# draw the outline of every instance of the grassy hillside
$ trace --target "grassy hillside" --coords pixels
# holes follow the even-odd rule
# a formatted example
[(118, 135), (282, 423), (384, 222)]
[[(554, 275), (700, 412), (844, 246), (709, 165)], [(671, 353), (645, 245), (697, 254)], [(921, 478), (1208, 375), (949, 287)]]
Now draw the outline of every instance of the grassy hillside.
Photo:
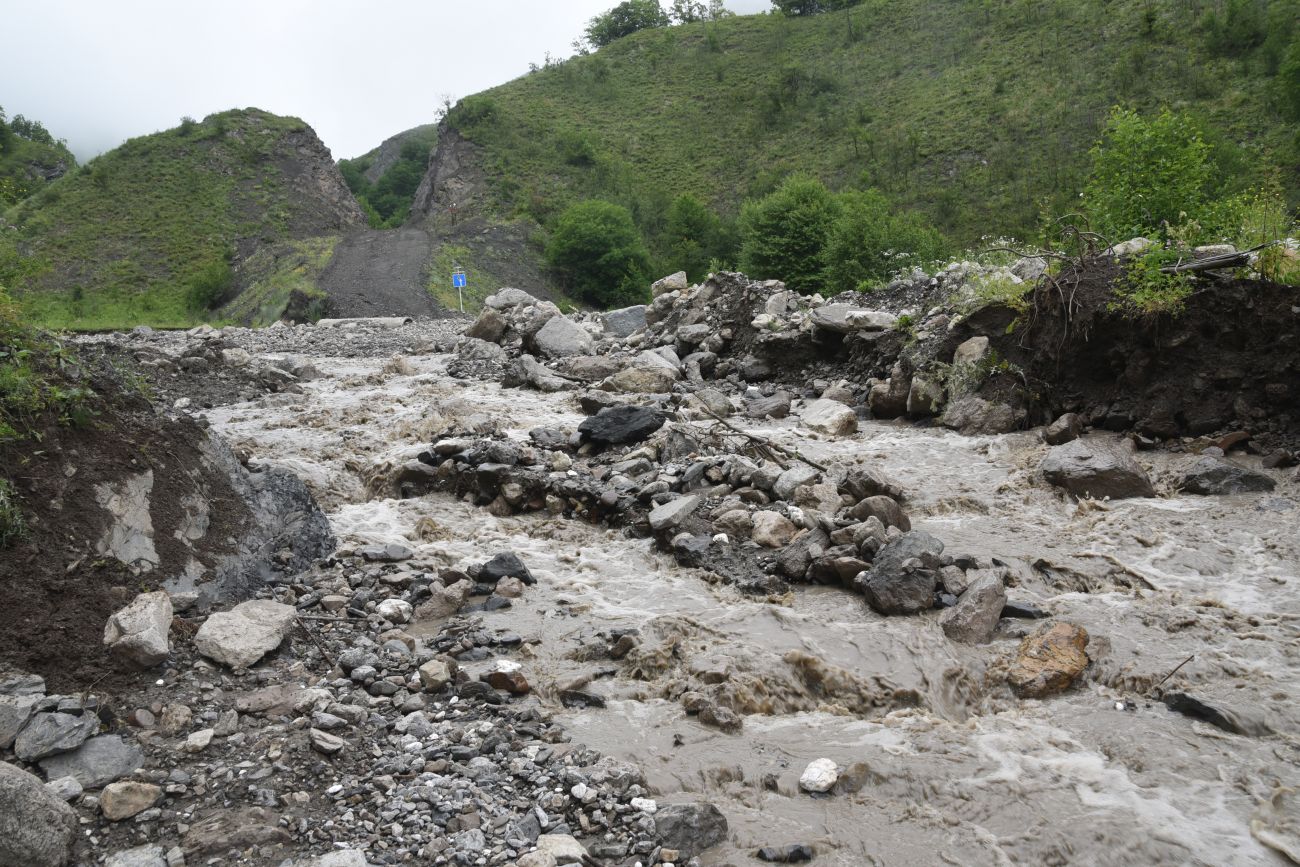
[(251, 109), (212, 114), (201, 122), (186, 119), (175, 129), (131, 140), (81, 167), (5, 213), (9, 228), (0, 232), (0, 278), (34, 322), (53, 327), (105, 328), (137, 325), (183, 326), (212, 317), (244, 287), (240, 266), (259, 248), (281, 242), (329, 236), (364, 220), (322, 143), (303, 121)]
[(9, 119), (0, 105), (0, 209), (40, 191), (48, 183), (77, 167), (77, 161), (62, 140), (56, 140), (39, 121), (31, 121), (20, 115)]
[(1126, 103), (1145, 111), (1165, 104), (1191, 111), (1221, 136), (1216, 145), (1246, 182), (1264, 166), (1280, 167), (1282, 185), (1294, 205), (1300, 176), (1300, 137), (1281, 112), (1287, 98), (1275, 74), (1296, 47), (1298, 3), (1244, 0), (870, 0), (848, 10), (799, 18), (770, 14), (641, 31), (589, 55), (562, 62), (463, 101), (448, 115), (449, 124), (480, 147), (494, 210), (500, 216), (527, 215), (548, 226), (565, 204), (582, 197), (603, 197), (629, 206), (647, 235), (654, 236), (674, 195), (692, 191), (728, 214), (745, 198), (769, 192), (787, 173), (806, 170), (835, 187), (876, 187), (904, 207), (919, 209), (960, 245), (990, 234), (1031, 235), (1044, 212), (1069, 211), (1087, 168), (1086, 154), (1112, 104)]

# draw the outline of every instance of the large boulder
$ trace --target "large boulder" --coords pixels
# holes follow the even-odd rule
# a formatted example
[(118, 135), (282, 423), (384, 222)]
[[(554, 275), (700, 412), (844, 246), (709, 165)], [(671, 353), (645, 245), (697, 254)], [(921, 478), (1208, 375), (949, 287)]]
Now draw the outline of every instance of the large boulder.
[(594, 340), (588, 332), (577, 324), (563, 316), (556, 316), (547, 320), (543, 326), (532, 336), (532, 343), (539, 355), (545, 358), (558, 358), (568, 356), (589, 355), (594, 350)]
[(523, 354), (512, 362), (502, 376), (502, 386), (508, 388), (530, 387), (543, 392), (555, 392), (572, 389), (576, 387), (574, 382), (555, 373), (528, 354)]
[(1272, 477), (1262, 472), (1244, 468), (1225, 460), (1211, 456), (1203, 456), (1192, 461), (1181, 470), (1179, 488), (1186, 493), (1205, 495), (1222, 495), (1272, 491), (1277, 483)]
[(143, 669), (158, 665), (166, 660), (170, 652), (168, 637), (173, 615), (173, 609), (170, 596), (164, 591), (139, 594), (129, 605), (110, 616), (105, 628), (103, 642), (114, 656), (133, 666)]
[(862, 593), (873, 610), (886, 615), (913, 614), (930, 608), (933, 604), (943, 546), (939, 539), (923, 531), (912, 531), (903, 534), (883, 546), (877, 553), (869, 570), (861, 573), (854, 579), (854, 586)]
[(972, 644), (987, 642), (992, 637), (1006, 603), (1005, 585), (1001, 574), (990, 570), (976, 578), (966, 589), (955, 606), (947, 609), (940, 615), (939, 622), (946, 636), (953, 641)]
[(196, 633), (194, 643), (199, 653), (233, 669), (242, 669), (252, 665), (278, 646), (295, 622), (296, 610), (291, 606), (267, 600), (253, 600), (242, 603), (229, 611), (212, 614)]
[(584, 440), (601, 445), (632, 444), (645, 440), (661, 428), (665, 420), (664, 414), (658, 410), (643, 407), (622, 406), (603, 409), (581, 422), (578, 429)]
[(1083, 428), (1083, 420), (1077, 413), (1065, 413), (1059, 417), (1044, 430), (1043, 439), (1050, 446), (1064, 445), (1077, 439), (1081, 435)]
[(1064, 488), (1077, 496), (1117, 499), (1154, 496), (1154, 489), (1146, 473), (1128, 450), (1106, 441), (1079, 439), (1050, 449), (1040, 466), (1044, 476), (1050, 483)]
[(485, 306), (477, 318), (464, 332), (464, 336), (493, 343), (499, 343), (503, 337), (508, 327), (508, 320), (496, 309)]
[(655, 815), (655, 830), (664, 847), (678, 850), (681, 854), (681, 860), (685, 861), (722, 842), (728, 833), (728, 824), (726, 818), (716, 806), (706, 803), (660, 806)]
[(1090, 637), (1083, 628), (1066, 622), (1047, 622), (1023, 639), (1008, 676), (1011, 685), (1018, 695), (1027, 698), (1040, 698), (1069, 689), (1090, 663), (1086, 651)]
[(78, 819), (72, 808), (53, 793), (35, 776), (5, 762), (0, 762), (0, 867), (61, 867), (69, 862), (78, 830)]
[(646, 305), (642, 304), (611, 311), (602, 314), (601, 318), (606, 334), (621, 338), (627, 337), (639, 330), (646, 327)]
[(856, 432), (858, 428), (857, 418), (852, 409), (838, 401), (827, 399), (818, 399), (806, 405), (800, 415), (800, 419), (805, 426), (813, 430), (833, 436), (843, 436)]
[(1024, 412), (1000, 401), (990, 401), (974, 395), (965, 395), (950, 402), (946, 407), (940, 421), (944, 426), (969, 436), (999, 434), (1008, 433), (1020, 427), (1024, 419)]
[(944, 404), (945, 390), (942, 384), (925, 376), (918, 375), (913, 378), (906, 401), (906, 411), (908, 416), (914, 418), (928, 417), (937, 414)]

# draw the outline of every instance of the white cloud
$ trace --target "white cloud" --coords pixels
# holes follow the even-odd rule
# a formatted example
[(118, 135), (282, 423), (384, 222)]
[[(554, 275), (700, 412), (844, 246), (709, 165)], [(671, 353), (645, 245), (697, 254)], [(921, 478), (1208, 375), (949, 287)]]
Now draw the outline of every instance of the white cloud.
[[(548, 53), (563, 58), (592, 16), (614, 5), (615, 0), (391, 0), (381, 3), (352, 0), (232, 0), (210, 4), (172, 0), (115, 0), (109, 4), (80, 0), (45, 0), (39, 3), (10, 4), (4, 15), (8, 34), (0, 60), (0, 103), (11, 116), (20, 113), (41, 121), (54, 135), (65, 138), (82, 160), (135, 136), (174, 126), (183, 115), (197, 117), (234, 107), (256, 106), (276, 113), (297, 115), (312, 125), (338, 158), (359, 155), (396, 132), (430, 121), (444, 93), (458, 98), (515, 78)], [(730, 0), (729, 7), (744, 14), (768, 8), (769, 0)]]

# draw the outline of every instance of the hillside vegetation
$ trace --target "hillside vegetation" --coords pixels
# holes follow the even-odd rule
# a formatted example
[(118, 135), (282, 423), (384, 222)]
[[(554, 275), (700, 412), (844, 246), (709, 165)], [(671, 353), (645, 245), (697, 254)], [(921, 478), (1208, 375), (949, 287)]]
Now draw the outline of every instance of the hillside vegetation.
[(1226, 173), (1222, 184), (1228, 194), (1272, 178), (1295, 206), (1300, 158), (1295, 84), (1300, 89), (1299, 3), (1244, 0), (1045, 0), (871, 0), (830, 13), (790, 17), (776, 13), (645, 29), (460, 102), (448, 115), (447, 125), (478, 146), (493, 213), (504, 218), (527, 216), (550, 228), (573, 201), (596, 197), (624, 205), (656, 250), (675, 196), (691, 192), (725, 216), (735, 216), (744, 200), (768, 194), (792, 173), (806, 173), (837, 189), (877, 189), (899, 208), (918, 210), (960, 247), (989, 235), (1033, 236), (1045, 216), (1069, 211), (1089, 172), (1088, 152), (1117, 102), (1147, 113), (1169, 105), (1197, 118)]
[[(0, 231), (0, 284), (8, 287), (31, 320), (51, 327), (112, 328), (138, 325), (181, 326), (223, 315), (218, 311), (248, 285), (240, 267), (257, 249), (282, 242), (336, 235), (364, 219), (316, 134), (301, 120), (249, 109), (214, 114), (199, 122), (188, 119), (172, 130), (136, 138), (93, 160), (14, 207), (4, 215), (9, 226)], [(264, 264), (252, 277), (276, 283)], [(285, 268), (300, 268), (297, 258), (284, 257)], [(267, 289), (266, 298), (287, 294)], [(314, 252), (328, 243), (309, 244)], [(265, 308), (265, 297), (254, 307)]]
[(371, 151), (354, 159), (339, 160), (338, 166), (345, 180), (365, 212), (372, 228), (388, 228), (401, 225), (407, 218), (414, 194), (428, 166), (430, 153), (437, 141), (437, 125), (430, 124), (411, 129), (390, 138)]
[(20, 114), (10, 119), (0, 105), (0, 209), (31, 195), (77, 166), (77, 162), (63, 140), (58, 140), (38, 121), (28, 119)]

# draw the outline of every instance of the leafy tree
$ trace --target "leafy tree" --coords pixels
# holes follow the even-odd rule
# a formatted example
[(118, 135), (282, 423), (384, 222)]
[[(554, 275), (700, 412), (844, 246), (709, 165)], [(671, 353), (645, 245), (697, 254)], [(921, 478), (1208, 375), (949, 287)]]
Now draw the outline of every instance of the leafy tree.
[(810, 15), (843, 9), (858, 5), (863, 0), (772, 0), (773, 4), (779, 11), (788, 16)]
[(692, 282), (698, 282), (707, 275), (713, 261), (728, 261), (734, 255), (734, 241), (721, 219), (694, 195), (688, 193), (678, 196), (668, 208), (665, 230), (666, 264), (672, 270), (685, 270)]
[(820, 181), (804, 175), (793, 175), (776, 190), (762, 199), (744, 202), (740, 217), (742, 267), (753, 277), (782, 279), (792, 288), (807, 294), (818, 292), (825, 286), (825, 248), (832, 229), (839, 215), (839, 203)]
[(571, 205), (560, 217), (546, 250), (548, 262), (559, 274), (568, 289), (584, 300), (602, 306), (636, 303), (645, 299), (649, 277), (649, 254), (627, 208), (600, 200), (588, 200)]
[(825, 263), (828, 287), (832, 291), (859, 290), (865, 284), (885, 279), (903, 268), (937, 259), (946, 251), (944, 237), (916, 213), (895, 214), (888, 199), (876, 190), (844, 192), (838, 197), (840, 214), (830, 232), (825, 248)]
[(585, 32), (587, 41), (597, 49), (609, 44), (618, 39), (644, 29), (667, 26), (670, 22), (668, 16), (659, 5), (658, 0), (626, 0), (606, 12), (592, 18)]
[(1091, 170), (1084, 191), (1084, 204), (1096, 228), (1109, 235), (1128, 236), (1160, 232), (1162, 226), (1180, 224), (1182, 214), (1195, 215), (1208, 200), (1218, 171), (1210, 147), (1197, 125), (1189, 116), (1165, 109), (1155, 116), (1146, 119), (1133, 110), (1119, 107), (1113, 109), (1099, 142), (1090, 150)]
[(699, 0), (673, 0), (669, 14), (672, 21), (679, 24), (692, 23), (708, 19), (709, 6)]

